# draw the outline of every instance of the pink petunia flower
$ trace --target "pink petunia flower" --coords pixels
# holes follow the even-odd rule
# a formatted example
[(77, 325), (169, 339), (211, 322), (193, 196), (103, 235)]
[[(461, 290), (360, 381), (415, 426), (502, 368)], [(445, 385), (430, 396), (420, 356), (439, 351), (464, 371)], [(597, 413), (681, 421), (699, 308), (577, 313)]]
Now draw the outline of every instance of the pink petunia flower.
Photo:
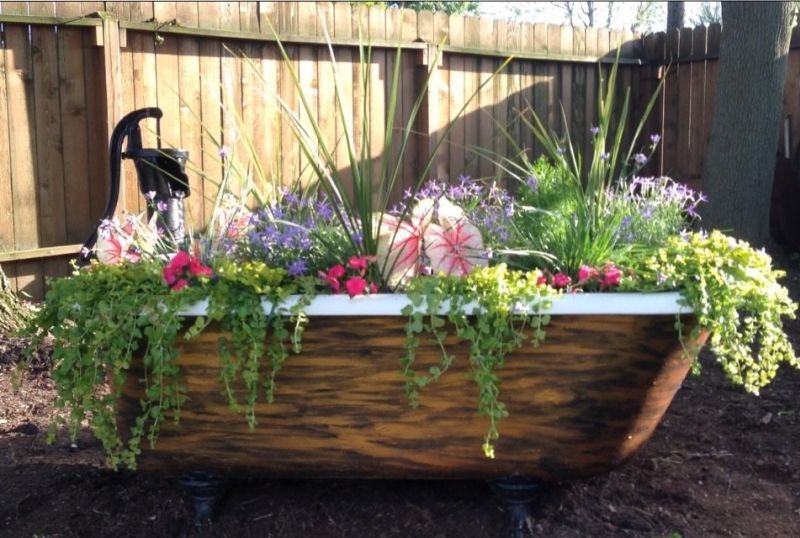
[(345, 286), (348, 294), (351, 298), (364, 293), (367, 288), (367, 282), (364, 278), (360, 277), (351, 277), (346, 281)]
[(198, 258), (191, 257), (189, 265), (189, 271), (192, 276), (203, 276), (208, 277), (212, 276), (213, 272), (211, 268), (202, 264)]
[(578, 272), (578, 280), (580, 283), (584, 283), (599, 277), (599, 272), (595, 268), (585, 265), (581, 265)]
[(622, 273), (617, 267), (612, 264), (609, 264), (603, 268), (603, 278), (600, 283), (601, 289), (604, 288), (615, 287), (620, 285)]
[(566, 274), (562, 272), (559, 272), (552, 276), (552, 284), (553, 288), (560, 289), (565, 288), (571, 284), (571, 278)]
[(360, 271), (364, 271), (368, 268), (369, 258), (366, 256), (351, 256), (348, 262), (348, 267)]
[(483, 254), (483, 242), (479, 229), (465, 220), (460, 220), (451, 227), (445, 228), (431, 223), (425, 234), (425, 253), (431, 261), (431, 267), (434, 273), (441, 273), (457, 276), (467, 276), (475, 266), (486, 266), (489, 262)]
[(171, 286), (172, 291), (177, 291), (184, 288), (188, 286), (189, 284), (188, 280), (184, 279), (179, 279), (175, 284)]

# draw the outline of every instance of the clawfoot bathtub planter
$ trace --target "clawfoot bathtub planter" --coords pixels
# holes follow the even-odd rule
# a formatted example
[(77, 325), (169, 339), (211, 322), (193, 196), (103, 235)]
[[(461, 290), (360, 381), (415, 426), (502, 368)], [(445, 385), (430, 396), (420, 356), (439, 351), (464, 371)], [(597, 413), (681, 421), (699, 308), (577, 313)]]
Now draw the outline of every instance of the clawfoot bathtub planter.
[[(489, 420), (476, 414), (477, 388), (468, 375), (469, 345), (454, 336), (447, 337), (446, 348), (457, 360), (438, 382), (422, 390), (419, 408), (409, 407), (399, 362), (404, 350), (406, 318), (399, 313), (409, 300), (403, 295), (377, 295), (350, 299), (345, 296), (319, 296), (306, 310), (309, 320), (304, 333), (301, 354), (291, 355), (278, 375), (275, 402), (256, 405), (257, 427), (251, 432), (243, 418), (232, 414), (218, 380), (218, 326), (212, 325), (194, 340), (181, 340), (179, 364), (188, 395), (178, 423), (164, 422), (155, 448), (144, 447), (139, 460), (140, 468), (270, 476), (278, 478), (455, 479), (494, 480), (511, 476), (511, 496), (526, 498), (536, 482), (573, 480), (604, 473), (622, 464), (641, 448), (651, 436), (691, 366), (674, 325), (680, 312), (684, 336), (691, 333), (693, 318), (676, 293), (573, 294), (553, 301), (544, 343), (537, 348), (527, 344), (508, 356), (498, 374), (502, 380), (500, 399), (510, 415), (500, 422), (494, 460), (486, 457), (480, 447)], [(135, 364), (124, 386), (119, 418), (120, 431), (127, 431), (140, 409), (138, 402), (144, 388)], [(442, 351), (424, 339), (416, 357), (419, 369), (437, 363)], [(512, 525), (519, 533), (526, 513), (514, 507)], [(205, 313), (201, 302), (184, 312), (189, 317)], [(703, 345), (705, 334), (697, 341), (683, 345)]]

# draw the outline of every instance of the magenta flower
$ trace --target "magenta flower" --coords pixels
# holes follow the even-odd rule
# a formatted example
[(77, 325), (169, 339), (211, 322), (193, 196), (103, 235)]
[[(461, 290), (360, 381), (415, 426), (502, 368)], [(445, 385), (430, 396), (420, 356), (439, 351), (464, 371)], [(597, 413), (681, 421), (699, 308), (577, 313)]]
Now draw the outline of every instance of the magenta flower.
[(603, 277), (600, 283), (601, 289), (606, 288), (619, 286), (620, 285), (622, 273), (617, 267), (611, 264), (604, 266), (602, 273), (603, 273)]
[(570, 285), (572, 281), (570, 277), (566, 274), (562, 272), (559, 272), (553, 275), (551, 286), (556, 289), (561, 289), (565, 288)]
[(364, 294), (367, 287), (367, 282), (364, 278), (360, 277), (351, 277), (346, 281), (345, 286), (348, 294), (351, 298), (357, 295)]
[(584, 283), (599, 277), (599, 272), (595, 268), (585, 265), (581, 265), (578, 272), (578, 279), (579, 283)]

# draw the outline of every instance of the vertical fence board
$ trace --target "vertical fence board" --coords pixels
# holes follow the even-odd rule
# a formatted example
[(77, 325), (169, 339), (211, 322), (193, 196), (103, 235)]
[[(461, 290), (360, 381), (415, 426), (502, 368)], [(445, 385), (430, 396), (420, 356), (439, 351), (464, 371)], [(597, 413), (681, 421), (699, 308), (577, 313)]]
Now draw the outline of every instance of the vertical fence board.
[[(474, 147), (479, 145), (480, 130), (479, 132), (480, 120), (479, 99), (476, 93), (480, 83), (480, 74), (479, 69), (480, 61), (476, 56), (469, 55), (464, 58), (464, 96), (470, 100), (464, 112), (464, 139), (467, 147)], [(470, 47), (477, 47), (480, 43), (480, 18), (468, 16), (464, 20), (464, 45)], [(476, 155), (471, 152), (467, 157), (464, 175), (473, 178), (479, 176), (479, 161)]]
[[(465, 56), (460, 54), (449, 55), (449, 121), (453, 123), (448, 141), (450, 158), (449, 165), (449, 176), (452, 180), (463, 174), (468, 157), (466, 150), (465, 127), (465, 111), (459, 114), (465, 102), (466, 97), (465, 92)], [(448, 27), (450, 44), (454, 46), (464, 46), (465, 40), (465, 21), (462, 15), (451, 15)]]
[[(704, 127), (703, 147), (707, 149), (710, 141), (717, 77), (719, 62), (718, 60), (709, 60), (706, 64), (706, 78), (703, 121)], [(707, 41), (706, 48), (708, 56), (718, 55), (719, 51), (721, 31), (721, 26), (718, 24), (711, 24), (707, 30)], [(702, 162), (703, 174), (705, 174), (705, 162)]]
[[(545, 121), (550, 117), (550, 89), (552, 81), (548, 63), (541, 61), (534, 62), (534, 94), (533, 109), (538, 117)], [(549, 51), (549, 29), (547, 24), (537, 23), (534, 26), (534, 50), (538, 52), (545, 52)], [(538, 141), (534, 141), (533, 151), (530, 158), (535, 159), (543, 153), (544, 149)]]
[[(587, 124), (586, 109), (587, 96), (586, 77), (587, 65), (581, 64), (573, 66), (572, 73), (572, 85), (571, 92), (572, 98), (567, 106), (571, 109), (572, 116), (570, 126), (570, 132), (584, 156), (591, 145), (591, 138)], [(574, 28), (573, 35), (572, 53), (578, 55), (586, 55), (587, 32), (584, 28)], [(585, 158), (583, 162), (588, 162)]]
[[(218, 187), (223, 177), (223, 166), (220, 151), (223, 144), (222, 135), (221, 102), (221, 82), (220, 67), (222, 51), (222, 43), (216, 39), (202, 39), (199, 44), (200, 118), (203, 128), (201, 140), (201, 153), (192, 159), (196, 163), (201, 164), (204, 178), (202, 191), (203, 197), (204, 214), (210, 217), (219, 191)], [(218, 28), (220, 23), (219, 6), (211, 2), (199, 2), (197, 6), (198, 10), (198, 25), (204, 28)]]
[[(557, 132), (562, 134), (562, 125), (559, 105), (560, 97), (560, 85), (561, 80), (560, 75), (561, 70), (559, 63), (553, 62), (548, 63), (548, 109), (547, 123)], [(548, 26), (547, 47), (548, 53), (555, 54), (561, 54), (561, 36), (562, 28), (558, 26)]]
[[(120, 69), (123, 82), (122, 89), (122, 115), (126, 114), (136, 109), (135, 92), (135, 85), (129, 82), (134, 80), (133, 55), (131, 52), (131, 46), (129, 45), (121, 49), (120, 58)], [(139, 191), (137, 177), (133, 166), (127, 165), (121, 167), (121, 187), (124, 193), (125, 208), (129, 213), (138, 214), (144, 211), (145, 207), (145, 202)]]
[[(691, 74), (691, 123), (689, 135), (689, 143), (690, 151), (688, 164), (692, 179), (701, 180), (703, 173), (703, 156), (705, 152), (705, 146), (702, 135), (704, 131), (704, 125), (705, 78), (706, 64), (704, 60), (692, 62), (689, 67)], [(700, 26), (695, 28), (691, 36), (692, 42), (692, 56), (697, 57), (702, 57), (706, 55), (706, 26)]]
[[(330, 53), (327, 47), (319, 47), (317, 51), (317, 81), (319, 108), (318, 120), (324, 143), (329, 153), (335, 155), (336, 133), (336, 121), (335, 110), (332, 106), (335, 100), (335, 90)], [(334, 8), (332, 3), (320, 1), (317, 5), (317, 35), (330, 34), (335, 23), (334, 18)]]
[[(560, 63), (560, 86), (557, 106), (559, 115), (563, 114), (561, 129), (562, 137), (569, 130), (572, 124), (572, 112), (573, 104), (572, 93), (573, 65), (569, 62)], [(574, 30), (570, 27), (561, 27), (560, 53), (572, 55), (573, 51), (573, 38)]]
[(84, 79), (88, 74), (85, 69), (82, 55), (74, 53), (82, 47), (84, 30), (76, 28), (61, 28), (58, 33), (58, 52), (60, 105), (62, 120), (63, 169), (65, 181), (65, 213), (66, 239), (68, 243), (81, 242), (87, 237), (96, 217), (90, 214), (91, 210), (89, 195), (90, 188), (98, 188), (90, 183), (90, 172), (88, 167), (87, 106)]
[[(665, 111), (670, 111), (663, 116), (662, 165), (663, 174), (671, 175), (676, 172), (678, 126), (679, 86), (681, 72), (680, 65), (672, 65), (667, 72), (664, 88)], [(675, 30), (667, 33), (665, 47), (665, 60), (671, 63), (678, 59), (680, 42), (680, 31)]]
[[(479, 134), (478, 145), (485, 150), (492, 150), (494, 146), (494, 119), (492, 111), (495, 102), (494, 91), (494, 85), (497, 81), (491, 81), (481, 88), (478, 95), (479, 117)], [(479, 18), (479, 47), (492, 50), (495, 46), (493, 21)], [(490, 57), (480, 57), (478, 70), (480, 78), (479, 86), (494, 72), (495, 61)], [(491, 177), (494, 173), (494, 166), (489, 158), (481, 158), (479, 162), (479, 177), (485, 179)]]
[[(639, 71), (640, 85), (640, 98), (636, 108), (640, 118), (647, 104), (657, 87), (660, 70), (659, 66), (646, 66)], [(656, 62), (661, 60), (657, 50), (658, 34), (650, 34), (642, 39), (642, 54), (647, 62)], [(660, 134), (660, 118), (661, 110), (659, 106), (660, 96), (645, 124), (644, 131), (646, 135), (653, 134)], [(655, 150), (649, 162), (642, 171), (642, 175), (657, 175), (660, 165), (660, 145)]]
[[(692, 63), (682, 63), (678, 65), (677, 76), (677, 127), (676, 146), (674, 166), (676, 176), (682, 178), (690, 178), (694, 171), (689, 167), (690, 157), (690, 135), (694, 113), (692, 109)], [(678, 58), (683, 60), (691, 57), (693, 53), (692, 48), (693, 41), (691, 28), (685, 28), (680, 31)]]
[[(597, 87), (598, 81), (596, 64), (585, 67), (584, 96), (584, 116), (585, 120), (584, 129), (588, 141), (584, 153), (584, 159), (588, 166), (594, 150), (593, 143), (593, 137), (589, 131), (590, 127), (599, 125), (597, 114)], [(597, 32), (597, 28), (587, 28), (585, 38), (585, 55), (590, 56), (598, 56)]]
[[(0, 187), (0, 252), (15, 251), (14, 226), (14, 212), (11, 167), (11, 152), (10, 143), (12, 136), (9, 120), (7, 82), (6, 51), (0, 48)], [(16, 275), (6, 274), (16, 284)]]
[(109, 192), (108, 163), (108, 146), (110, 133), (107, 132), (107, 113), (105, 93), (105, 85), (103, 61), (104, 57), (102, 48), (94, 45), (94, 36), (90, 33), (82, 32), (84, 69), (90, 75), (84, 79), (85, 84), (87, 121), (88, 134), (87, 139), (89, 176), (90, 180), (89, 189), (89, 195), (91, 222), (93, 227), (100, 219), (107, 204)]
[[(534, 70), (535, 61), (525, 60), (522, 64), (520, 80), (521, 90), (518, 109), (515, 114), (516, 119), (520, 130), (520, 144), (523, 151), (530, 155), (533, 149), (534, 143), (534, 138), (532, 132), (526, 128), (520, 118), (528, 106), (532, 106), (534, 102), (535, 83)], [(528, 52), (535, 50), (535, 35), (534, 26), (529, 24), (523, 24), (521, 27), (521, 51)]]
[[(353, 70), (353, 59), (357, 52), (347, 48), (343, 47), (336, 49), (335, 84), (339, 91), (335, 107), (331, 109), (335, 116), (336, 149), (335, 153), (336, 163), (342, 180), (348, 184), (352, 184), (353, 171), (350, 165), (349, 146), (353, 141), (354, 133), (352, 127), (354, 102), (353, 97), (353, 82), (354, 76), (359, 76)], [(334, 8), (334, 25), (331, 31), (334, 38), (349, 39), (353, 34), (353, 15), (350, 6), (346, 3), (335, 3)]]
[[(492, 133), (493, 148), (497, 155), (505, 155), (508, 146), (507, 139), (501, 133), (501, 129), (509, 129), (508, 112), (509, 82), (512, 75), (513, 66), (509, 63), (505, 69), (497, 74), (491, 82), (494, 92), (493, 100)], [(506, 45), (508, 26), (507, 21), (501, 20), (494, 20), (494, 28), (495, 48), (500, 49)], [(496, 163), (493, 168), (492, 175), (498, 180), (502, 173), (500, 163)], [(492, 61), (492, 72), (499, 68), (502, 58)]]
[[(61, 122), (61, 114), (58, 97), (59, 87), (57, 43), (57, 36), (54, 28), (49, 26), (40, 26), (31, 28), (31, 42), (33, 53), (33, 71), (34, 85), (36, 160), (40, 231), (39, 246), (58, 246), (66, 243), (65, 189), (63, 167), (63, 152)], [(42, 265), (42, 274), (54, 275), (63, 274), (66, 268), (66, 262), (55, 259), (45, 259)], [(53, 16), (53, 6), (48, 4), (36, 4), (37, 10), (49, 16)]]
[(35, 176), (35, 139), (33, 135), (35, 127), (33, 82), (31, 49), (28, 40), (28, 27), (24, 25), (5, 25), (6, 50), (6, 79), (8, 102), (8, 121), (13, 127), (15, 135), (10, 138), (12, 196), (14, 211), (14, 224), (15, 246), (18, 250), (39, 247), (39, 226)]

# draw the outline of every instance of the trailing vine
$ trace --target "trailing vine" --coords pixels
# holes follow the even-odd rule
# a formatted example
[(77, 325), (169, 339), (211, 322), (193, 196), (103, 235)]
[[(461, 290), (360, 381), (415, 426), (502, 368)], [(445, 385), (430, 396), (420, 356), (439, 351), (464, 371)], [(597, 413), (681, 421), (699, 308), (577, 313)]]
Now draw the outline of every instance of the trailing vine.
[[(440, 307), (447, 306), (446, 320), (454, 327), (457, 336), (470, 342), (469, 360), (472, 378), (479, 389), (478, 414), (489, 418), (489, 423), (483, 445), (485, 456), (494, 458), (493, 441), (499, 438), (499, 422), (509, 414), (500, 397), (501, 381), (496, 371), (504, 366), (506, 356), (521, 347), (526, 339), (536, 347), (546, 338), (544, 328), (549, 322), (549, 316), (538, 314), (541, 309), (549, 307), (551, 298), (556, 296), (557, 292), (541, 282), (541, 273), (537, 271), (527, 272), (509, 271), (504, 264), (494, 266), (475, 270), (466, 278), (446, 277), (413, 280), (407, 291), (411, 304), (402, 311), (409, 318), (406, 327), (406, 352), (402, 360), (406, 394), (412, 407), (419, 404), (420, 389), (438, 380), (454, 361), (454, 357), (444, 349), (444, 341), (447, 336), (445, 318), (439, 315)], [(431, 366), (425, 374), (415, 370), (414, 366), (421, 333), (426, 333), (443, 351), (438, 365)], [(481, 315), (474, 315), (474, 307)]]
[[(783, 329), (781, 317), (794, 318), (798, 305), (790, 299), (787, 289), (778, 283), (784, 272), (772, 268), (770, 257), (762, 250), (755, 250), (748, 243), (735, 239), (715, 230), (711, 234), (695, 233), (669, 238), (662, 247), (653, 252), (643, 252), (629, 261), (638, 269), (638, 277), (629, 287), (639, 291), (646, 289), (680, 289), (685, 303), (693, 308), (697, 321), (691, 335), (694, 340), (702, 330), (710, 332), (709, 346), (729, 379), (755, 394), (774, 378), (782, 361), (797, 368), (800, 364)], [(695, 371), (699, 371), (699, 364), (696, 360), (698, 349), (690, 349), (686, 352), (695, 359)], [(679, 332), (683, 327), (678, 321)]]
[[(201, 288), (189, 289), (179, 294), (171, 293), (161, 277), (161, 265), (149, 263), (119, 265), (93, 265), (86, 269), (76, 271), (72, 277), (53, 281), (45, 302), (30, 326), (35, 338), (33, 349), (50, 333), (59, 344), (54, 347), (54, 369), (52, 374), (57, 390), (56, 407), (67, 409), (67, 416), (58, 416), (51, 425), (50, 436), (52, 440), (58, 427), (65, 426), (72, 440), (87, 419), (114, 467), (123, 464), (133, 468), (143, 437), (155, 444), (160, 425), (170, 413), (177, 419), (186, 394), (179, 382), (174, 342), (182, 329), (178, 311), (197, 300), (204, 292)], [(145, 388), (141, 406), (142, 411), (124, 443), (116, 426), (117, 404), (135, 352), (142, 355)], [(104, 394), (97, 389), (109, 380), (110, 391)]]

